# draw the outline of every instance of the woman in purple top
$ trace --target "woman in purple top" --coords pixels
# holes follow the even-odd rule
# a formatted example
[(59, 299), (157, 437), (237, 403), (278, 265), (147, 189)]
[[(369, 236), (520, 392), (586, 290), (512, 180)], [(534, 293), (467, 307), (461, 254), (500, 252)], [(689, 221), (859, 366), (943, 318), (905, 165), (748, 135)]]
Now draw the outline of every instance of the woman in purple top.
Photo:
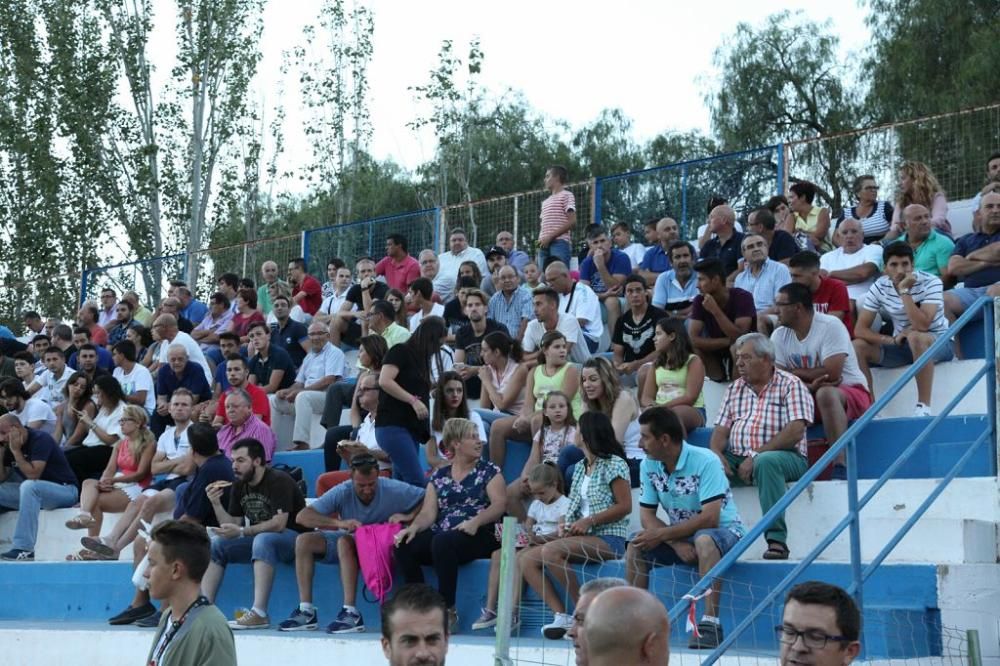
[(398, 562), (407, 582), (423, 582), (422, 565), (432, 565), (437, 575), (439, 590), (448, 604), (449, 624), (453, 634), (458, 622), (455, 604), (458, 567), (473, 560), (488, 558), (499, 546), (495, 533), (495, 523), (505, 513), (506, 485), (499, 468), (495, 464), (482, 459), (482, 447), (477, 426), (467, 419), (453, 418), (445, 422), (442, 439), (455, 453), (451, 464), (436, 471), (428, 483), (422, 508), (410, 526), (398, 533), (396, 543), (399, 550)]

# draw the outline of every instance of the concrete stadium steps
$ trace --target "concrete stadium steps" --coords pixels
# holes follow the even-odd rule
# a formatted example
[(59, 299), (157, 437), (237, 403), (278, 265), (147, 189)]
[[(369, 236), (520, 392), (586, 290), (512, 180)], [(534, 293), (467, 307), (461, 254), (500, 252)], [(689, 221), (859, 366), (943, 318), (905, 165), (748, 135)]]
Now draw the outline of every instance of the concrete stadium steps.
[[(0, 621), (49, 621), (48, 629), (68, 623), (100, 623), (126, 606), (132, 594), (129, 563), (15, 563), (0, 565)], [(867, 655), (872, 658), (902, 658), (940, 655), (940, 609), (938, 601), (939, 569), (932, 565), (889, 564), (879, 569), (866, 585)], [(722, 605), (722, 621), (729, 630), (793, 567), (793, 563), (739, 563), (727, 578)], [(485, 601), (489, 562), (481, 560), (461, 568), (457, 604), (461, 618), (460, 641), (471, 634), (469, 628)], [(235, 608), (251, 604), (251, 565), (230, 565), (219, 595), (218, 606), (230, 617)], [(655, 569), (651, 588), (669, 607), (689, 589), (697, 575), (689, 566)], [(337, 567), (319, 564), (314, 587), (322, 625), (332, 620), (342, 598)], [(278, 567), (269, 610), (274, 625), (286, 618), (298, 602), (292, 566)], [(736, 643), (739, 649), (753, 653), (774, 651), (773, 627), (780, 617), (780, 600)], [(547, 612), (531, 612), (541, 605), (531, 592), (527, 592), (520, 639), (536, 640), (539, 627), (550, 618)], [(842, 584), (849, 582), (850, 572), (847, 564), (824, 563), (811, 566), (801, 580), (816, 578)], [(577, 567), (582, 579), (623, 574), (623, 561)], [(380, 625), (376, 605), (359, 597), (359, 606), (370, 634), (378, 631)], [(681, 648), (688, 642), (682, 624), (674, 627), (671, 643)], [(279, 635), (273, 630), (253, 635)], [(426, 569), (428, 583), (433, 581), (433, 574)]]
[[(80, 539), (88, 534), (86, 530), (71, 530), (65, 527), (65, 522), (79, 514), (79, 508), (42, 511), (39, 517), (39, 528), (35, 553), (36, 561), (64, 561), (67, 555), (79, 551), (82, 547)], [(0, 546), (5, 550), (9, 549), (16, 522), (16, 513), (12, 512), (0, 515)], [(101, 534), (109, 534), (122, 514), (105, 514)], [(120, 553), (120, 560), (132, 562), (132, 545), (130, 544)], [(172, 517), (172, 512), (164, 512), (156, 516), (155, 522)]]

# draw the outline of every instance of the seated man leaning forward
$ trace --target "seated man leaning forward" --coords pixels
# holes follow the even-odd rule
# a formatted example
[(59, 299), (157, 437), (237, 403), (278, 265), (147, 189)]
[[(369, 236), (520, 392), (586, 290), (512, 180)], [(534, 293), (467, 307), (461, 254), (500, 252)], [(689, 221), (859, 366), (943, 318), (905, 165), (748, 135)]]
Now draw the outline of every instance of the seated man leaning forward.
[[(847, 429), (849, 419), (858, 419), (871, 405), (873, 400), (859, 366), (856, 353), (842, 322), (834, 317), (813, 311), (812, 294), (805, 285), (793, 283), (780, 288), (777, 302), (780, 325), (771, 336), (776, 352), (776, 366), (796, 376), (808, 385), (816, 403), (816, 422), (823, 422), (827, 441), (833, 445)], [(834, 479), (846, 479), (845, 458), (843, 452), (834, 463), (832, 473)]]
[(727, 288), (724, 267), (718, 259), (704, 259), (695, 264), (699, 294), (693, 300), (689, 322), (689, 332), (695, 352), (704, 364), (708, 378), (718, 382), (728, 381), (734, 377), (731, 348), (736, 339), (756, 328), (756, 312), (752, 294), (738, 288)]
[(302, 532), (296, 539), (296, 572), (300, 603), (290, 617), (278, 626), (281, 631), (315, 630), (318, 625), (318, 610), (313, 604), (313, 577), (317, 558), (324, 563), (338, 564), (344, 595), (343, 605), (336, 617), (327, 627), (327, 633), (361, 632), (365, 630), (364, 621), (356, 606), (359, 565), (355, 532), (362, 526), (386, 523), (401, 524), (410, 522), (422, 506), (425, 489), (410, 484), (379, 476), (379, 462), (371, 453), (360, 452), (351, 459), (350, 480), (331, 489), (299, 514), (297, 520), (300, 525), (313, 531)]
[[(724, 469), (734, 485), (757, 485), (762, 514), (766, 514), (786, 492), (786, 482), (796, 480), (808, 469), (806, 430), (814, 415), (814, 401), (807, 387), (797, 377), (775, 367), (775, 350), (770, 340), (762, 334), (752, 333), (740, 337), (734, 346), (737, 370), (740, 376), (726, 389), (709, 446), (722, 460)], [(783, 513), (769, 525), (765, 533), (768, 546), (763, 559), (783, 560), (788, 558), (787, 529)]]
[[(702, 577), (732, 548), (745, 532), (728, 480), (717, 456), (707, 449), (690, 445), (684, 441), (684, 428), (676, 414), (668, 407), (654, 407), (640, 414), (640, 444), (647, 456), (641, 463), (641, 486), (640, 507), (642, 530), (633, 537), (626, 551), (626, 577), (631, 585), (648, 589), (650, 567), (657, 565), (694, 564)], [(689, 643), (690, 649), (713, 649), (720, 644), (723, 634), (719, 616), (721, 580), (717, 579), (709, 596), (705, 600), (705, 613)], [(667, 512), (669, 526), (656, 516), (660, 506)]]
[(277, 562), (293, 562), (296, 538), (303, 529), (296, 521), (297, 514), (305, 507), (304, 497), (293, 479), (287, 473), (267, 467), (263, 446), (257, 440), (245, 439), (234, 444), (232, 451), (233, 470), (236, 478), (226, 509), (221, 504), (223, 493), (230, 483), (225, 481), (210, 484), (205, 490), (220, 526), (212, 529), (211, 562), (202, 581), (203, 592), (210, 601), (214, 601), (228, 562), (252, 562), (254, 572), (253, 607), (237, 620), (230, 622), (230, 627), (237, 630), (268, 628), (270, 624), (267, 608)]
[[(941, 336), (948, 336), (948, 324), (944, 314), (942, 281), (935, 276), (914, 269), (912, 248), (907, 243), (893, 243), (884, 249), (885, 274), (877, 279), (859, 305), (859, 316), (853, 341), (860, 367), (867, 379), (870, 392), (874, 395), (870, 365), (892, 368), (911, 364), (928, 350)], [(933, 360), (916, 374), (917, 400), (913, 416), (929, 416), (935, 364), (953, 359), (953, 349), (950, 341), (935, 353)], [(875, 316), (881, 312), (888, 313), (893, 325), (893, 335), (884, 335), (874, 328)]]

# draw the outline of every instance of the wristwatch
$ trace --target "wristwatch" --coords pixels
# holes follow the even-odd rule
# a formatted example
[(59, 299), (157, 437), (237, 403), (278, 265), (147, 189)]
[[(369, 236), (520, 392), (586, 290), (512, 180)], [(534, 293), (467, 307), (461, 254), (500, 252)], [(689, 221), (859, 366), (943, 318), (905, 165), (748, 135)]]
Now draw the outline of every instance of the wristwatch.
[(907, 288), (906, 289), (898, 290), (898, 294), (902, 296), (903, 295), (910, 295), (910, 290), (911, 289)]

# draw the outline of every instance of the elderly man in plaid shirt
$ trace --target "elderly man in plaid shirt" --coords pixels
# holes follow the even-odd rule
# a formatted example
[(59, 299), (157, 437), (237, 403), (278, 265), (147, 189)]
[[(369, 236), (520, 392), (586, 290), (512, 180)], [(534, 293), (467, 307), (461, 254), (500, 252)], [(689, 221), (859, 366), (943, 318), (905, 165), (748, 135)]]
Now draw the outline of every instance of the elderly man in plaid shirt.
[[(774, 366), (775, 350), (770, 340), (760, 333), (749, 333), (738, 338), (734, 346), (737, 369), (740, 375), (728, 388), (724, 396), (712, 435), (710, 446), (723, 462), (723, 466), (733, 485), (757, 485), (762, 513), (766, 513), (786, 493), (786, 482), (799, 479), (808, 467), (806, 429), (813, 419), (814, 401), (807, 386), (795, 376)], [(768, 546), (763, 559), (785, 560), (788, 556), (786, 523), (783, 514), (771, 524), (765, 534)]]

